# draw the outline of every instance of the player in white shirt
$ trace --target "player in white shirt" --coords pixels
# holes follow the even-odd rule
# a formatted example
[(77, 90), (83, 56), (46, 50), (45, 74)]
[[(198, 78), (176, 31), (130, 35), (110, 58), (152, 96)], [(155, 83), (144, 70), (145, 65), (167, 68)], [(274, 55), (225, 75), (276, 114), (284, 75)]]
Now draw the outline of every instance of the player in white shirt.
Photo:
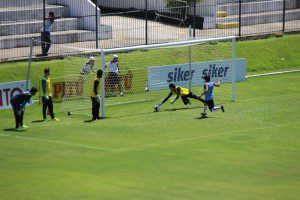
[(92, 55), (89, 59), (89, 61), (83, 63), (82, 68), (80, 71), (81, 75), (88, 75), (90, 72), (90, 70), (95, 73), (96, 71), (92, 68), (94, 67), (95, 59)]
[(109, 67), (108, 82), (108, 87), (112, 93), (113, 96), (117, 96), (115, 94), (115, 85), (118, 84), (118, 88), (120, 93), (120, 96), (124, 96), (123, 92), (122, 91), (122, 87), (119, 76), (119, 64), (118, 55), (115, 54), (113, 57), (113, 60), (105, 64), (105, 68)]

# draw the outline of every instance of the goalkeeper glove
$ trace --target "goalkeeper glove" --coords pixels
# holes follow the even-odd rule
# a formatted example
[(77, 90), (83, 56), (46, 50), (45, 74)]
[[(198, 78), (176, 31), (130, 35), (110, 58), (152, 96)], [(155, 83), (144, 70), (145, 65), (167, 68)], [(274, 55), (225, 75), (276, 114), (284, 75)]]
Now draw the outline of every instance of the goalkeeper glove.
[(100, 95), (97, 95), (96, 97), (98, 103), (99, 101), (100, 103), (101, 99)]

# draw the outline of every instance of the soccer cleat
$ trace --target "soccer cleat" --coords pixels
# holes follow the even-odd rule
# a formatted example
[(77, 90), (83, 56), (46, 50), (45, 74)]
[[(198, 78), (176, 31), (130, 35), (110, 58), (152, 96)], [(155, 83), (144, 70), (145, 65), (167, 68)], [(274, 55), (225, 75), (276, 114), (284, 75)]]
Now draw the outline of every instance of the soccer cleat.
[(225, 112), (224, 106), (221, 106), (222, 113), (223, 112)]
[(26, 129), (29, 128), (28, 126), (24, 125), (21, 126), (21, 127)]
[(201, 113), (201, 117), (204, 118), (208, 117), (207, 116), (207, 114), (205, 113)]
[(15, 131), (19, 132), (23, 132), (25, 130), (21, 127), (17, 127), (19, 128), (15, 128)]
[(53, 118), (52, 121), (59, 121), (61, 120), (57, 118)]

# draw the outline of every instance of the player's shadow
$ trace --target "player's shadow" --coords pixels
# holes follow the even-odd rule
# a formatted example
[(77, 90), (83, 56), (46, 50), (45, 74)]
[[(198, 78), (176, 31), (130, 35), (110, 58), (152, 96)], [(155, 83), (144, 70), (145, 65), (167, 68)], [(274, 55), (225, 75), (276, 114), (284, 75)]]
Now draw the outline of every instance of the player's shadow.
[(185, 107), (183, 108), (178, 108), (166, 109), (162, 110), (165, 112), (168, 111), (166, 112), (170, 111), (169, 112), (181, 110), (189, 110), (201, 108), (202, 107)]
[(89, 123), (93, 122), (93, 120), (85, 120), (82, 122)]
[(215, 117), (211, 117), (209, 116), (205, 117), (199, 116), (201, 117), (195, 117), (195, 119), (203, 120), (213, 118)]
[(30, 123), (40, 123), (45, 121), (43, 120), (35, 120)]
[[(8, 132), (18, 132), (20, 131), (18, 131), (14, 128), (6, 128), (8, 129), (3, 129), (3, 131)], [(21, 132), (26, 132), (24, 131), (26, 130), (22, 131)]]

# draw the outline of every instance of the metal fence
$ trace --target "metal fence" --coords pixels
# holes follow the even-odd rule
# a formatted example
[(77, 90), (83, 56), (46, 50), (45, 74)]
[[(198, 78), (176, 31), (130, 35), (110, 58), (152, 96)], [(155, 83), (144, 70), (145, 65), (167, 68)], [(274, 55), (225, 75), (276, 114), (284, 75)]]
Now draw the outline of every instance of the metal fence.
[[(205, 38), (234, 35), (239, 36), (247, 36), (268, 34), (281, 31), (288, 32), (300, 30), (300, 5), (299, 0), (204, 0), (197, 1), (191, 0), (179, 0), (93, 0), (97, 7), (89, 0), (0, 0), (0, 62), (28, 58), (29, 48), (33, 37), (37, 41), (41, 41), (41, 31), (46, 25), (45, 19), (50, 11), (61, 18), (55, 20), (51, 34), (51, 46), (48, 56), (60, 55), (64, 53), (59, 46), (63, 45), (84, 48), (105, 48), (120, 47), (144, 44), (150, 44), (183, 40), (189, 38), (189, 27), (191, 27), (193, 36), (199, 38)], [(35, 42), (33, 54), (35, 56), (41, 53), (40, 42)]]

